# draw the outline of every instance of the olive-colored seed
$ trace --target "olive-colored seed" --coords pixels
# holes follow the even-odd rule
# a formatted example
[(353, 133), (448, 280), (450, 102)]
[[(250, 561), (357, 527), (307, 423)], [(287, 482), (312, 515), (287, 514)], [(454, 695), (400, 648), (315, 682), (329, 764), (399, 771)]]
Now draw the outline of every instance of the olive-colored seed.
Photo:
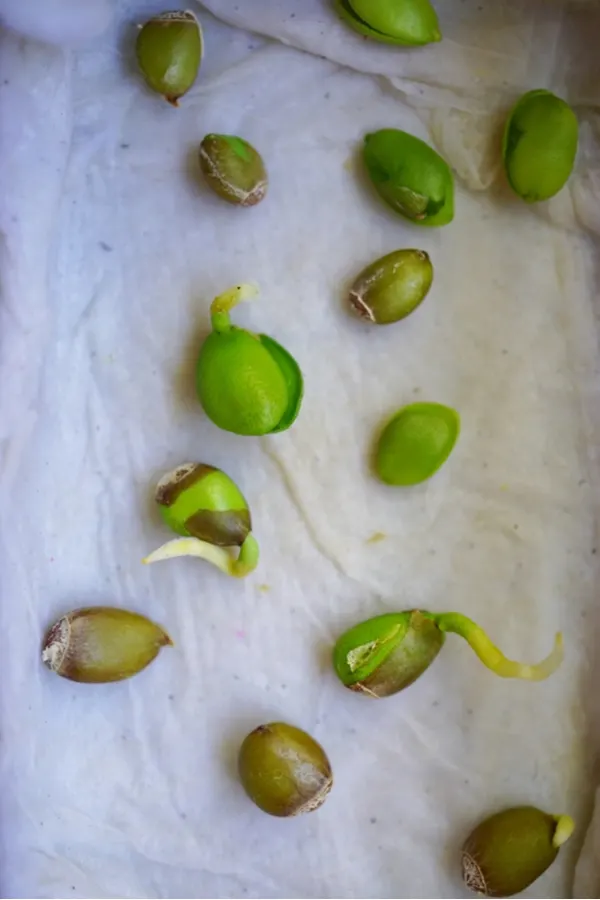
[(88, 683), (104, 683), (122, 680), (137, 674), (154, 660), (162, 647), (173, 644), (170, 638), (162, 628), (144, 616), (118, 608), (104, 607), (89, 607), (73, 611), (60, 618), (49, 630), (45, 638), (42, 651), (42, 661), (53, 672), (72, 681)]
[(189, 11), (168, 11), (152, 18), (142, 26), (138, 34), (136, 48), (138, 64), (148, 86), (161, 95), (174, 106), (178, 106), (178, 101), (193, 86), (201, 63), (203, 52), (203, 37), (200, 25), (194, 14)]
[(425, 251), (413, 249), (402, 249), (390, 253), (367, 266), (357, 277), (349, 293), (349, 299), (351, 306), (359, 316), (372, 323), (383, 325), (394, 323), (406, 317), (418, 307), (427, 295), (433, 280), (433, 269), (430, 258)]
[(444, 641), (444, 635), (437, 626), (434, 617), (417, 609), (398, 613), (390, 613), (374, 617), (355, 626), (341, 635), (334, 646), (333, 657), (334, 668), (338, 677), (345, 686), (368, 697), (381, 698), (390, 696), (408, 687), (427, 670), (442, 648)]
[(208, 184), (218, 196), (232, 204), (245, 207), (253, 206), (260, 202), (266, 194), (268, 182), (266, 170), (261, 156), (251, 144), (239, 137), (220, 134), (209, 134), (201, 141), (199, 152), (200, 167)]
[(462, 869), (464, 882), (472, 891), (487, 897), (510, 897), (524, 890), (543, 874), (556, 858), (560, 847), (570, 836), (575, 828), (571, 817), (550, 815), (532, 806), (522, 806), (507, 809), (492, 816), (480, 823), (467, 838), (462, 851)]
[(331, 789), (333, 781), (330, 763), (322, 747), (307, 733), (293, 726), (282, 723), (271, 723), (258, 727), (245, 738), (239, 751), (238, 766), (241, 782), (247, 794), (260, 809), (273, 816), (288, 817), (316, 810), (323, 804)]

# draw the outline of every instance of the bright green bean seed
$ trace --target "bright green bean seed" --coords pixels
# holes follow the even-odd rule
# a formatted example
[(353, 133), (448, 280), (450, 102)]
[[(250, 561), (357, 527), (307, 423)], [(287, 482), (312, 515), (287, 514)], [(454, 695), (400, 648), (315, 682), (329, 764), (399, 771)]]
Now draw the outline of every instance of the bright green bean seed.
[(438, 403), (421, 402), (406, 406), (395, 414), (382, 433), (377, 446), (375, 463), (378, 476), (385, 483), (397, 486), (408, 486), (420, 483), (428, 479), (439, 469), (449, 456), (458, 438), (460, 427), (459, 415), (455, 410)]
[(528, 203), (547, 200), (556, 194), (566, 183), (573, 169), (578, 143), (578, 122), (575, 114), (568, 104), (547, 90), (534, 90), (523, 95), (513, 109), (506, 124), (503, 143), (503, 160), (508, 181), (515, 193)]
[(334, 0), (334, 5), (339, 15), (353, 30), (376, 41), (396, 45), (417, 46), (439, 41), (441, 37), (437, 15), (429, 0)]
[(372, 183), (383, 200), (397, 212), (416, 223), (429, 226), (442, 226), (452, 221), (454, 213), (454, 185), (452, 173), (448, 165), (436, 151), (417, 137), (396, 129), (384, 129), (365, 136), (364, 147), (364, 161)]

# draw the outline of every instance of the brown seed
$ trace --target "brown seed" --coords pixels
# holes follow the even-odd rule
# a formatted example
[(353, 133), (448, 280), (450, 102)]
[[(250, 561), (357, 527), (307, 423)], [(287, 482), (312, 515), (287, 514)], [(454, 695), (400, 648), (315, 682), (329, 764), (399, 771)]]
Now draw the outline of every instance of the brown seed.
[(153, 661), (163, 646), (172, 645), (172, 640), (162, 628), (145, 617), (122, 609), (107, 607), (90, 607), (72, 611), (58, 620), (47, 633), (42, 650), (42, 661), (50, 670), (63, 677), (77, 682), (94, 683), (104, 683), (126, 679), (138, 673)]

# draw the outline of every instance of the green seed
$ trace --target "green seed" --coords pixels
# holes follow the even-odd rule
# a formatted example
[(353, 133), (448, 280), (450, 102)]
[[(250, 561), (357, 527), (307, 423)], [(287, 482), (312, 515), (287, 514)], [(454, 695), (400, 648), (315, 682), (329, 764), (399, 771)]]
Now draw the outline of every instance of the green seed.
[(139, 67), (149, 87), (161, 95), (174, 106), (178, 106), (178, 101), (194, 84), (201, 62), (203, 51), (203, 39), (201, 27), (193, 13), (188, 11), (169, 11), (150, 19), (139, 31), (136, 48)]
[(331, 789), (333, 781), (330, 763), (322, 747), (305, 732), (293, 726), (282, 723), (273, 723), (259, 726), (245, 738), (239, 753), (238, 765), (241, 782), (247, 794), (260, 809), (273, 816), (288, 817), (316, 810), (322, 805)]
[(376, 41), (391, 44), (413, 46), (423, 45), (441, 40), (438, 18), (429, 0), (334, 0), (334, 5), (340, 17), (356, 31)]
[[(164, 520), (183, 540), (170, 541), (145, 558), (145, 564), (182, 556), (195, 556), (211, 562), (227, 574), (237, 577), (242, 577), (250, 573), (257, 566), (259, 555), (258, 545), (251, 532), (251, 520), (248, 504), (236, 485), (224, 472), (212, 466), (198, 463), (185, 463), (165, 475), (158, 484), (155, 497)], [(232, 558), (224, 548), (240, 547), (238, 558)]]
[(346, 687), (373, 697), (380, 698), (394, 694), (409, 686), (426, 670), (436, 657), (444, 643), (444, 636), (432, 618), (418, 610), (386, 614), (368, 620), (350, 629), (339, 638), (334, 647), (334, 668), (339, 678)]
[(348, 688), (375, 698), (387, 697), (409, 686), (426, 671), (437, 656), (444, 643), (446, 633), (455, 633), (465, 640), (485, 666), (500, 677), (534, 681), (544, 680), (556, 671), (563, 659), (562, 636), (557, 634), (552, 652), (537, 665), (525, 664), (510, 660), (494, 645), (480, 626), (464, 615), (455, 612), (437, 613), (413, 609), (374, 617), (351, 628), (340, 636), (333, 649), (333, 665), (339, 680)]
[(408, 405), (395, 414), (381, 434), (376, 451), (375, 466), (378, 477), (387, 484), (397, 486), (412, 486), (427, 480), (442, 466), (449, 456), (458, 438), (460, 429), (460, 418), (455, 410), (438, 403), (421, 402)]
[(199, 152), (200, 167), (209, 186), (223, 199), (233, 204), (241, 206), (254, 206), (265, 197), (268, 182), (266, 170), (260, 154), (246, 141), (238, 137), (227, 135), (209, 134), (202, 141)]
[(396, 129), (384, 129), (365, 136), (364, 147), (364, 161), (371, 180), (378, 193), (388, 205), (405, 217), (416, 223), (429, 226), (442, 226), (452, 221), (454, 213), (454, 186), (452, 172), (441, 156), (426, 143), (412, 135)]
[(358, 276), (351, 289), (349, 298), (352, 306), (360, 316), (373, 323), (384, 325), (399, 321), (407, 316), (418, 307), (429, 291), (433, 278), (433, 268), (428, 254), (422, 250), (407, 249), (395, 251), (377, 260), (365, 268)]
[(72, 681), (88, 683), (106, 683), (126, 679), (140, 672), (154, 660), (163, 646), (172, 645), (171, 639), (162, 628), (143, 616), (119, 608), (93, 607), (75, 610), (59, 619), (48, 631), (43, 645), (42, 658), (45, 665), (57, 674)]
[(215, 424), (224, 430), (243, 435), (260, 435), (282, 431), (290, 427), (299, 412), (303, 391), (303, 380), (299, 367), (291, 355), (271, 338), (265, 335), (258, 335), (230, 324), (229, 312), (240, 300), (254, 295), (255, 288), (241, 285), (216, 298), (211, 307), (212, 332), (202, 346), (196, 369), (196, 383), (199, 399), (206, 413)]
[(575, 828), (571, 817), (550, 815), (532, 806), (524, 806), (507, 809), (490, 817), (477, 826), (464, 844), (462, 855), (463, 878), (467, 886), (476, 893), (489, 897), (508, 897), (523, 891), (545, 872), (557, 856), (560, 847), (570, 836)]
[(503, 144), (503, 156), (505, 169), (508, 180), (515, 193), (528, 203), (547, 200), (556, 194), (566, 183), (573, 169), (578, 145), (578, 122), (575, 114), (568, 104), (547, 90), (533, 90), (522, 96), (510, 113), (505, 129)]
[(163, 477), (157, 486), (156, 501), (166, 523), (181, 536), (193, 536), (218, 546), (241, 546), (251, 530), (251, 520), (247, 502), (233, 481), (222, 471), (212, 466), (198, 463), (185, 463)]

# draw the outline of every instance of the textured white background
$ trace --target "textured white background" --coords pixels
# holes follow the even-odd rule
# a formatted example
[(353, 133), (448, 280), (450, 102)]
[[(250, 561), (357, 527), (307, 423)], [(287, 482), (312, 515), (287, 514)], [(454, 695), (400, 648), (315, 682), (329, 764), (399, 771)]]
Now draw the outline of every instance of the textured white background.
[[(474, 821), (506, 803), (531, 803), (576, 817), (579, 833), (528, 897), (566, 897), (592, 809), (598, 716), (597, 626), (598, 368), (596, 243), (600, 217), (598, 13), (593, 6), (481, 0), (447, 3), (441, 15), (444, 43), (411, 53), (368, 44), (341, 27), (323, 0), (209, 0), (205, 5), (228, 26), (196, 6), (205, 28), (206, 57), (198, 82), (176, 111), (145, 90), (134, 68), (135, 24), (165, 4), (122, 1), (108, 30), (75, 52), (3, 34), (0, 44), (0, 579), (3, 646), (0, 688), (1, 894), (22, 897), (463, 897), (457, 849)], [(461, 640), (450, 638), (436, 665), (408, 692), (377, 704), (342, 689), (330, 670), (329, 648), (342, 629), (371, 614), (416, 606), (465, 612), (480, 621), (509, 655), (534, 661), (548, 651), (557, 627), (565, 632), (567, 659), (559, 674), (539, 685), (500, 681), (482, 668)], [(241, 324), (270, 333), (293, 352), (306, 373), (306, 399), (292, 431), (254, 440), (221, 433), (204, 416), (193, 394), (193, 369), (214, 295), (241, 279), (257, 280), (262, 296), (235, 314)], [(240, 584), (191, 559), (143, 568), (140, 558), (167, 537), (152, 505), (152, 486), (162, 471), (188, 458), (209, 462), (229, 471), (249, 499), (263, 558), (258, 572)], [(53, 678), (38, 662), (42, 632), (62, 611), (94, 602), (121, 605), (146, 613), (168, 628), (176, 644), (140, 676), (121, 685), (86, 687)], [(498, 170), (497, 126), (519, 90), (552, 87), (576, 104), (582, 123), (582, 150), (570, 188), (544, 207), (530, 209), (509, 196)], [(335, 773), (335, 789), (320, 813), (284, 822), (261, 815), (246, 799), (235, 778), (236, 749), (247, 730), (271, 718), (288, 720), (310, 731), (328, 750)], [(441, 230), (416, 229), (393, 216), (370, 194), (355, 159), (363, 134), (378, 127), (400, 127), (436, 142), (459, 174), (455, 223)], [(448, 464), (430, 483), (411, 490), (386, 489), (371, 478), (367, 464), (373, 435), (390, 411), (417, 398), (453, 404), (462, 414), (463, 434)], [(344, 285), (372, 258), (405, 245), (428, 250), (437, 276), (420, 311), (393, 328), (370, 330), (343, 310)], [(195, 147), (208, 130), (242, 134), (263, 152), (270, 174), (270, 196), (254, 210), (231, 209), (209, 193), (198, 178)], [(110, 2), (29, 4), (33, 16), (2, 0), (0, 16), (39, 37), (70, 41), (102, 30)], [(575, 896), (598, 896), (592, 830)]]

